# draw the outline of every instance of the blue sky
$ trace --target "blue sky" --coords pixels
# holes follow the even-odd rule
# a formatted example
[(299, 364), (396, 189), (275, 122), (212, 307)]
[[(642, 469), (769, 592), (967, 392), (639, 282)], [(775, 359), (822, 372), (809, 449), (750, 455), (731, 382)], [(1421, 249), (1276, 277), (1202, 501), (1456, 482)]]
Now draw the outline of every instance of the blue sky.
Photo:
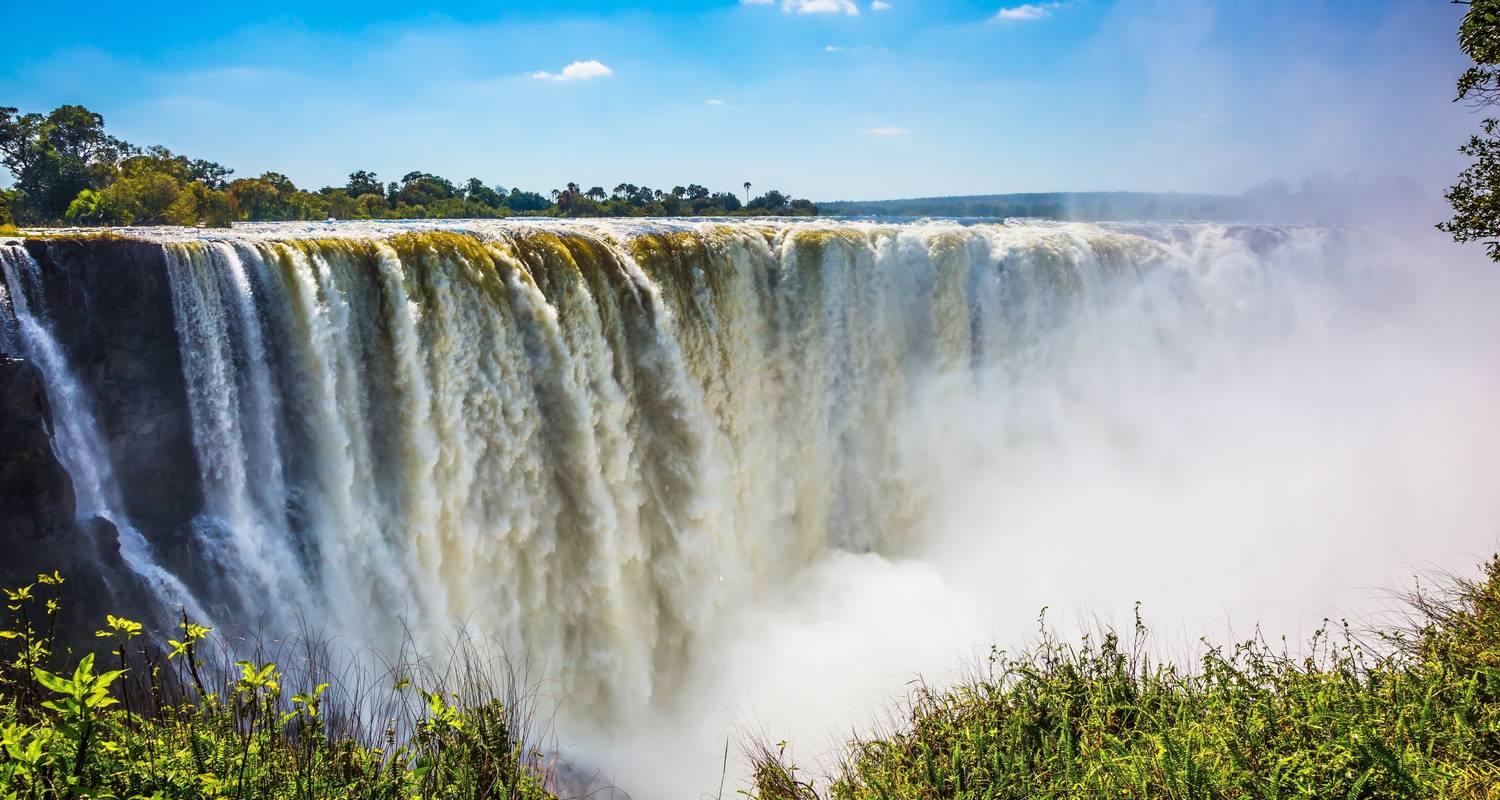
[(542, 191), (565, 183), (738, 186), (746, 180), (821, 200), (1021, 191), (1123, 189), (1237, 192), (1270, 177), (1295, 183), (1312, 174), (1404, 176), (1436, 191), (1459, 165), (1454, 149), (1477, 123), (1472, 111), (1451, 103), (1453, 82), (1464, 63), (1453, 37), (1461, 10), (1441, 0), (1082, 0), (1024, 4), (1015, 0), (707, 0), (696, 2), (415, 3), (375, 1), (195, 3), (32, 5), (0, 54), (0, 103), (34, 111), (79, 102), (104, 114), (112, 132), (132, 141), (220, 161), (243, 175), (280, 170), (301, 184), (341, 183), (352, 169), (372, 169), (388, 180), (413, 169)]

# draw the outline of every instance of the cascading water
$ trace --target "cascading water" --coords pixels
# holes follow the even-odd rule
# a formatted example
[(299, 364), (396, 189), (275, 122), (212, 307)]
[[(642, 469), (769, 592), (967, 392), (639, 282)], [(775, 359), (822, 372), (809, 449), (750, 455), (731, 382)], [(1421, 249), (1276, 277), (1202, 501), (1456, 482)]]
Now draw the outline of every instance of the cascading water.
[[(1424, 560), (1492, 550), (1500, 444), (1494, 265), (1475, 268), (1421, 238), (1379, 231), (1211, 224), (919, 223), (512, 220), (508, 221), (241, 225), (229, 230), (145, 229), (0, 247), (0, 348), (36, 362), (52, 406), (54, 447), (78, 488), (78, 514), (114, 520), (128, 564), (155, 585), (158, 604), (209, 612), (223, 633), (311, 633), (347, 645), (444, 653), (458, 625), (538, 669), (561, 693), (559, 753), (572, 764), (604, 767), (637, 797), (695, 796), (724, 778), (724, 734), (747, 727), (807, 741), (857, 719), (919, 672), (938, 680), (970, 647), (1015, 646), (1045, 604), (1056, 614), (1129, 613), (1137, 600), (1158, 619), (1203, 621), (1177, 638), (1242, 636), (1255, 620), (1296, 640), (1300, 615), (1363, 608), (1355, 588), (1399, 582)], [(35, 382), (16, 381), (15, 405), (33, 421)], [(0, 461), (0, 479), (27, 467), (30, 451)]]
[[(192, 531), (212, 577), (189, 580), (217, 618), (288, 631), (305, 615), (356, 641), (394, 648), (408, 632), (434, 648), (457, 622), (545, 665), (580, 712), (605, 721), (669, 696), (727, 607), (769, 596), (830, 550), (901, 554), (933, 499), (920, 465), (909, 458), (908, 416), (929, 411), (934, 380), (1024, 361), (1051, 325), (1143, 281), (1164, 282), (1192, 314), (1242, 302), (1282, 254), (1335, 247), (1340, 236), (1326, 231), (1192, 226), (1123, 230), (1087, 225), (1006, 225), (474, 223), (462, 231), (432, 226), (249, 226), (222, 233), (156, 233), (164, 252), (203, 503)], [(36, 267), (22, 248), (5, 248), (6, 278), (29, 353), (42, 366), (60, 421), (56, 440), (80, 488), (80, 511), (108, 516), (120, 527), (131, 564), (177, 603), (188, 591), (153, 563), (149, 547), (123, 517), (89, 403), (40, 320), (25, 310), (25, 276)]]
[(92, 402), (51, 331), (51, 323), (44, 314), (31, 311), (27, 292), (37, 293), (40, 281), (38, 262), (21, 246), (0, 246), (0, 264), (10, 315), (16, 322), (15, 341), (42, 373), (52, 413), (54, 449), (73, 483), (77, 518), (82, 522), (96, 517), (106, 519), (118, 532), (120, 552), (129, 568), (146, 582), (162, 612), (185, 611), (200, 620), (211, 621), (183, 583), (157, 564), (148, 541), (128, 520), (104, 440), (97, 425)]

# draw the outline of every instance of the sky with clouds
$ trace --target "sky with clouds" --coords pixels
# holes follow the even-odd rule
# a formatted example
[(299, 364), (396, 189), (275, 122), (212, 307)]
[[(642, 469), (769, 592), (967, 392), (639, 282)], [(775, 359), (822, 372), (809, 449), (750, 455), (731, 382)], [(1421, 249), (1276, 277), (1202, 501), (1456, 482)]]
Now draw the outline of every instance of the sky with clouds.
[(131, 141), (221, 161), (243, 175), (277, 169), (302, 184), (340, 183), (352, 169), (372, 169), (388, 180), (413, 169), (542, 191), (570, 181), (608, 186), (625, 181), (663, 187), (697, 181), (721, 190), (749, 182), (817, 199), (857, 199), (1021, 191), (1120, 189), (1237, 192), (1272, 177), (1295, 182), (1319, 174), (1405, 177), (1436, 190), (1461, 164), (1454, 149), (1478, 123), (1472, 110), (1452, 103), (1453, 83), (1465, 63), (1453, 39), (1462, 9), (1441, 0), (721, 0), (639, 3), (599, 0), (414, 4), (394, 1), (107, 4), (86, 1), (29, 8), (25, 35), (11, 36), (0, 54), (0, 103), (34, 111), (79, 102), (104, 114), (112, 132)]

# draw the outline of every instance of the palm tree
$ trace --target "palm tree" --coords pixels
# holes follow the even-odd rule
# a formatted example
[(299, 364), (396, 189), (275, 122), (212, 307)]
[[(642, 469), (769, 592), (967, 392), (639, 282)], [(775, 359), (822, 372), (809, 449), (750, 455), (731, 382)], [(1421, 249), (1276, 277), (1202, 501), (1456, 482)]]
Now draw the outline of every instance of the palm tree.
[(750, 200), (751, 182), (747, 181), (743, 184), (746, 194), (746, 203), (748, 207)]

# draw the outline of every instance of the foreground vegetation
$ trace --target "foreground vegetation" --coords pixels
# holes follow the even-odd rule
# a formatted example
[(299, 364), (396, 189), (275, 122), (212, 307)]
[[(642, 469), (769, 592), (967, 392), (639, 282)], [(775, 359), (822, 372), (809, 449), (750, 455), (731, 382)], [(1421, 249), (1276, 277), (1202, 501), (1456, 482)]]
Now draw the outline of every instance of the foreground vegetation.
[(1405, 626), (1363, 637), (1345, 627), (1336, 637), (1320, 631), (1304, 656), (1295, 657), (1258, 639), (1206, 651), (1196, 670), (1150, 660), (1146, 632), (1139, 622), (1129, 642), (1111, 632), (1070, 647), (1045, 634), (1039, 646), (1014, 658), (995, 652), (982, 676), (950, 691), (918, 690), (904, 722), (888, 735), (853, 741), (832, 777), (813, 779), (790, 763), (783, 745), (756, 749), (754, 796), (763, 800), (939, 798), (1500, 798), (1500, 564), (1496, 558), (1479, 581), (1457, 581), (1446, 594), (1421, 593), (1409, 599), (1413, 613)]
[(0, 798), (288, 798), (503, 798), (511, 800), (550, 799), (548, 763), (536, 749), (530, 699), (519, 693), (513, 680), (491, 681), (494, 672), (471, 646), (456, 648), (450, 667), (435, 668), (421, 661), (402, 662), (372, 675), (347, 666), (330, 673), (327, 651), (305, 642), (280, 660), (229, 661), (206, 628), (184, 620), (177, 636), (159, 648), (147, 643), (140, 623), (109, 616), (100, 632), (107, 653), (76, 658), (54, 651), (61, 576), (42, 575), (35, 584), (6, 591), (12, 623), (0, 633), (8, 654), (0, 674)]
[[(1404, 622), (1376, 632), (1320, 631), (1299, 656), (1255, 638), (1228, 649), (1211, 647), (1192, 668), (1153, 661), (1142, 623), (1125, 639), (1112, 632), (1070, 646), (1045, 633), (1037, 646), (1015, 657), (994, 651), (979, 676), (951, 690), (918, 689), (902, 721), (888, 734), (851, 742), (832, 776), (814, 776), (792, 765), (784, 744), (755, 748), (750, 796), (762, 800), (938, 798), (1500, 798), (1500, 557), (1475, 581), (1454, 580), (1447, 590), (1413, 593)], [(101, 651), (77, 658), (54, 650), (60, 576), (42, 575), (35, 584), (6, 591), (12, 623), (0, 633), (8, 655), (0, 672), (0, 798), (551, 798), (556, 783), (538, 740), (531, 703), (507, 671), (501, 682), (471, 647), (459, 647), (441, 669), (411, 658), (369, 674), (347, 666), (331, 678), (327, 652), (304, 641), (292, 649), (232, 663), (207, 629), (184, 620), (176, 638), (150, 646), (140, 623), (109, 616), (98, 633)]]
[(0, 191), (0, 225), (227, 225), (234, 221), (435, 218), (490, 218), (517, 215), (550, 216), (626, 216), (817, 215), (814, 204), (773, 189), (751, 199), (749, 182), (744, 183), (745, 201), (734, 191), (713, 192), (697, 184), (662, 190), (622, 182), (611, 190), (570, 183), (547, 194), (493, 186), (475, 177), (461, 184), (422, 171), (409, 172), (398, 181), (383, 184), (372, 171), (355, 171), (346, 184), (310, 191), (299, 188), (287, 176), (274, 172), (231, 180), (234, 171), (215, 162), (178, 155), (162, 147), (139, 148), (106, 133), (103, 117), (82, 106), (63, 105), (48, 113), (21, 113), (14, 107), (0, 107), (0, 162), (15, 179), (14, 188)]

